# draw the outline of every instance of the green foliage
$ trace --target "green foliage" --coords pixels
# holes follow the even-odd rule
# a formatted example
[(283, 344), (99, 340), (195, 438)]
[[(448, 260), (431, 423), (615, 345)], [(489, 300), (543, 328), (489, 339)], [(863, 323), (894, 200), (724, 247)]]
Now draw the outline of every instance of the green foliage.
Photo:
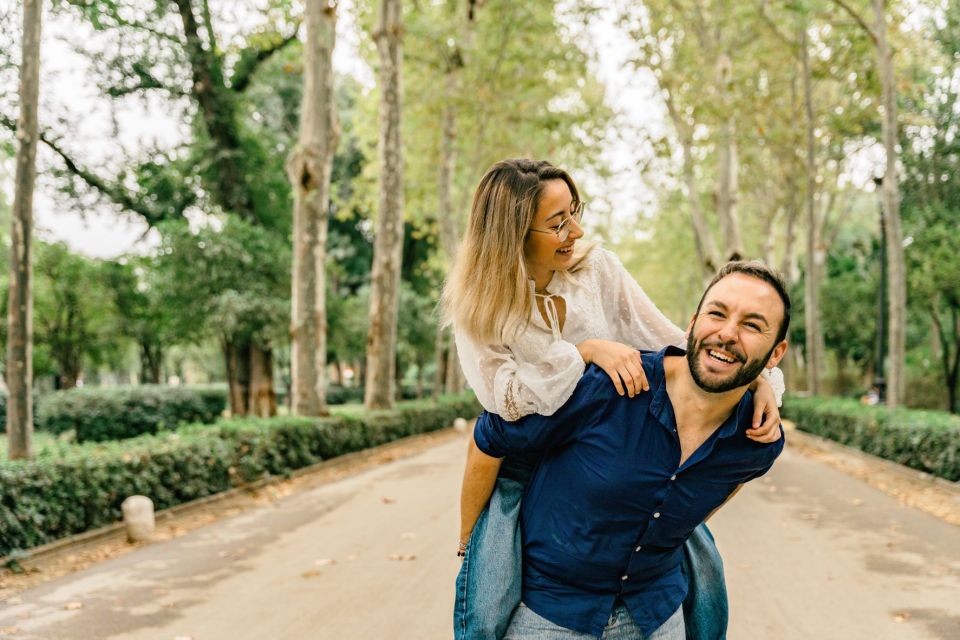
[(174, 331), (176, 324), (176, 310), (163, 295), (164, 291), (157, 280), (161, 272), (155, 268), (156, 259), (144, 258), (136, 258), (103, 263), (103, 275), (114, 304), (124, 319), (119, 326), (120, 332), (137, 343), (141, 364), (141, 382), (160, 384), (160, 370), (166, 350), (180, 339), (180, 334)]
[(953, 481), (960, 481), (960, 417), (941, 412), (906, 409), (890, 410), (881, 406), (864, 406), (857, 401), (848, 399), (800, 398), (787, 394), (782, 412), (783, 416), (795, 422), (800, 429), (838, 442), (877, 456)]
[(169, 223), (162, 226), (163, 240), (156, 262), (160, 298), (177, 311), (173, 321), (173, 332), (185, 342), (207, 337), (240, 336), (268, 343), (272, 338), (285, 334), (289, 323), (289, 306), (291, 247), (284, 237), (233, 217), (222, 222), (214, 220), (194, 232), (184, 223)]
[(74, 429), (78, 442), (102, 442), (173, 430), (182, 424), (195, 422), (207, 424), (215, 421), (222, 415), (227, 403), (227, 389), (220, 387), (176, 387), (145, 385), (136, 387), (112, 388), (85, 388), (56, 392), (43, 396), (38, 404), (35, 422), (38, 429), (57, 434)]
[(103, 263), (71, 252), (65, 243), (36, 243), (34, 301), (35, 376), (47, 372), (56, 374), (61, 388), (72, 388), (88, 365), (117, 364), (122, 352), (123, 343), (116, 339), (121, 320), (103, 277)]
[(432, 431), (448, 426), (456, 417), (476, 415), (481, 409), (472, 395), (441, 398), (439, 403), (425, 402), (400, 403), (394, 411), (368, 413), (358, 407), (335, 410), (331, 418), (290, 418), (225, 420), (211, 426), (189, 425), (175, 432), (98, 445), (82, 445), (70, 448), (58, 457), (48, 456), (31, 461), (0, 462), (0, 556), (118, 521), (122, 501), (133, 494), (150, 496), (158, 511), (266, 477), (284, 475), (310, 464), (414, 434)]

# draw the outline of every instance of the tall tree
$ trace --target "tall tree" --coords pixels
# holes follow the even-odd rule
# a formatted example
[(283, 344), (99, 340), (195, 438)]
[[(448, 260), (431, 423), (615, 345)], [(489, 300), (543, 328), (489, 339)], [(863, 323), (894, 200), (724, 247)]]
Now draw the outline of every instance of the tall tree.
[(326, 281), (325, 267), (328, 226), (331, 175), (338, 137), (332, 58), (335, 42), (337, 4), (323, 0), (308, 0), (306, 7), (306, 44), (304, 52), (303, 92), (301, 104), (299, 141), (289, 159), (287, 167), (294, 196), (293, 261), (291, 326), (292, 348), (291, 352), (292, 406), (294, 414), (316, 416), (326, 414), (326, 358), (327, 354)]
[(20, 115), (17, 126), (18, 148), (16, 162), (15, 192), (11, 228), (11, 269), (8, 308), (7, 382), (9, 391), (7, 412), (8, 456), (11, 460), (29, 458), (32, 454), (32, 264), (33, 195), (36, 178), (36, 151), (37, 147), (40, 49), (42, 14), (42, 0), (25, 0), (23, 6), (23, 33), (20, 78)]
[(885, 170), (881, 191), (883, 206), (883, 217), (887, 240), (886, 246), (888, 278), (888, 339), (889, 357), (887, 377), (887, 406), (893, 408), (902, 404), (905, 387), (906, 318), (907, 299), (906, 290), (906, 272), (897, 170), (898, 153), (896, 147), (898, 135), (897, 110), (897, 91), (895, 83), (893, 60), (893, 51), (890, 45), (887, 21), (886, 0), (871, 0), (874, 17), (873, 27), (869, 25), (863, 16), (843, 0), (833, 1), (850, 15), (869, 37), (874, 46), (876, 70), (881, 82), (881, 121), (885, 154)]
[(809, 51), (807, 18), (802, 10), (799, 14), (799, 44), (803, 82), (804, 108), (806, 124), (806, 152), (805, 157), (806, 179), (807, 244), (806, 251), (805, 298), (804, 304), (806, 337), (805, 353), (806, 357), (807, 390), (814, 395), (819, 394), (824, 352), (824, 341), (821, 323), (820, 291), (824, 254), (821, 225), (817, 213), (817, 193), (816, 182), (817, 176), (815, 131), (816, 123), (813, 101), (813, 78)]
[(403, 209), (404, 205), (403, 162), (401, 134), (402, 87), (401, 83), (403, 26), (401, 0), (381, 0), (378, 23), (374, 36), (379, 54), (380, 124), (379, 157), (380, 180), (377, 236), (375, 242), (371, 285), (365, 392), (365, 405), (369, 408), (391, 408), (395, 399), (397, 324), (403, 240)]

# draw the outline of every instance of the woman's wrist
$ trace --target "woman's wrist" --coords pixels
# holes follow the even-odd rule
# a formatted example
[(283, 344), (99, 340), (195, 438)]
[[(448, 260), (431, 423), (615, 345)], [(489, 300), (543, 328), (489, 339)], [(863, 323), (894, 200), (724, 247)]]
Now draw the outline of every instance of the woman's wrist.
[(588, 339), (576, 345), (578, 351), (585, 364), (589, 364), (593, 361), (592, 352), (592, 339)]

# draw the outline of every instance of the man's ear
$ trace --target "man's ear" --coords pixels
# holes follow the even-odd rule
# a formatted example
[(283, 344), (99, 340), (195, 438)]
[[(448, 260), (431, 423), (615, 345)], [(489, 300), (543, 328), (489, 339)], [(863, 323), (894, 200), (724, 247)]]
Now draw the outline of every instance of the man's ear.
[(786, 353), (788, 346), (787, 340), (782, 340), (773, 350), (765, 366), (766, 368), (771, 369), (778, 365)]

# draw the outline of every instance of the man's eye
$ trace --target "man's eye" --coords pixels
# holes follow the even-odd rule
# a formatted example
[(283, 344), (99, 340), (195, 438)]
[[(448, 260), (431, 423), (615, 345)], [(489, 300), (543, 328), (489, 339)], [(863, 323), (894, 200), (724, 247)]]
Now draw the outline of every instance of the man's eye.
[(746, 323), (746, 326), (752, 330), (757, 332), (761, 331), (761, 327), (758, 325), (754, 323)]
[(722, 313), (718, 311), (714, 310), (714, 311), (707, 312), (709, 316), (720, 318), (724, 317)]

